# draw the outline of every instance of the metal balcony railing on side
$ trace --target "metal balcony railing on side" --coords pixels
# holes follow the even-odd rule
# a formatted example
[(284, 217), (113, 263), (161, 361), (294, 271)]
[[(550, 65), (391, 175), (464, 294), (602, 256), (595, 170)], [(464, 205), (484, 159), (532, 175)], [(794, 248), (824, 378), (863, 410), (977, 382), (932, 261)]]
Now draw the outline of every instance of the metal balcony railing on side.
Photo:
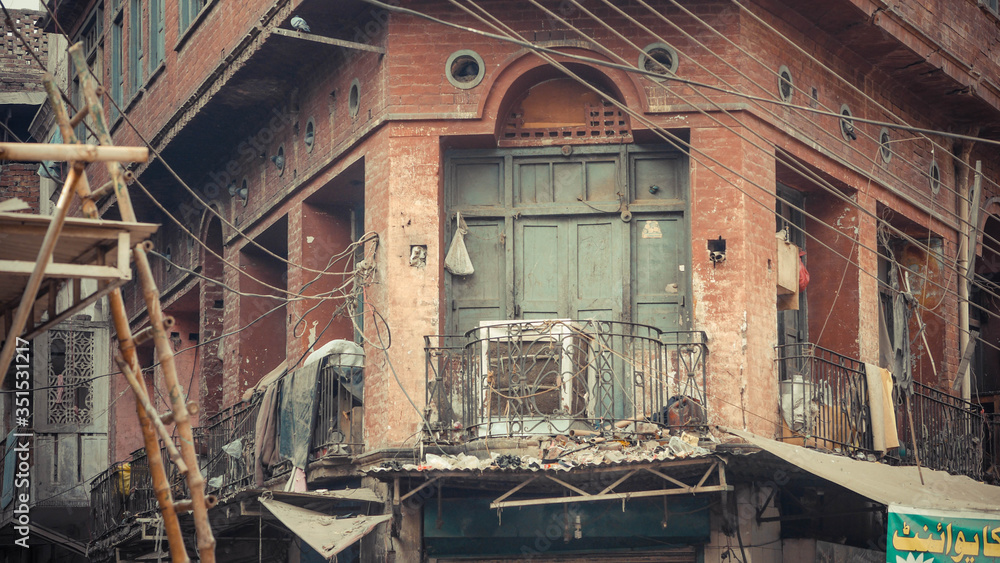
[[(980, 406), (914, 381), (910, 399), (917, 449), (921, 466), (956, 474), (965, 475), (978, 480), (982, 479), (985, 432), (986, 421)], [(891, 458), (897, 463), (905, 465), (916, 465), (916, 458), (913, 453), (914, 436), (910, 432), (905, 404), (897, 387), (894, 397), (898, 430), (901, 447)]]
[(90, 491), (91, 521), (91, 539), (97, 539), (119, 526), (130, 514), (128, 510), (128, 502), (131, 486), (131, 462), (118, 462), (96, 476), (92, 482)]
[[(321, 369), (316, 385), (316, 415), (310, 439), (310, 460), (332, 457), (354, 455), (363, 451), (363, 366), (327, 365)], [(254, 452), (257, 416), (262, 396), (256, 395), (248, 402), (230, 407), (211, 418), (204, 429), (208, 491), (224, 498), (244, 489), (254, 486)], [(291, 463), (286, 460), (270, 467), (265, 473), (266, 479), (287, 475), (291, 470)], [(277, 387), (279, 409), (285, 379), (279, 379), (274, 383)], [(276, 437), (276, 445), (281, 443), (280, 427)]]
[(996, 484), (1000, 484), (1000, 413), (985, 413), (986, 433), (984, 445), (983, 480), (989, 483)]
[(425, 368), (428, 420), (436, 439), (448, 441), (492, 437), (567, 433), (570, 429), (591, 430), (620, 421), (642, 420), (677, 428), (700, 429), (706, 426), (705, 392), (707, 348), (705, 334), (695, 331), (664, 333), (654, 327), (631, 323), (585, 320), (487, 322), (462, 337), (441, 335), (425, 336)]
[(210, 418), (204, 432), (206, 445), (206, 460), (207, 492), (224, 498), (254, 485), (254, 440), (257, 415), (261, 401), (258, 395), (248, 402), (232, 405)]
[(782, 426), (781, 439), (789, 443), (849, 454), (874, 454), (872, 429), (867, 382), (864, 363), (810, 343), (776, 346), (776, 363), (779, 379), (779, 412)]
[(329, 456), (354, 455), (361, 453), (363, 448), (363, 388), (364, 368), (359, 366), (326, 365), (321, 371), (317, 387), (317, 411), (311, 445), (311, 459), (318, 459)]
[(450, 441), (464, 435), (464, 424), (473, 418), (471, 401), (472, 395), (465, 391), (469, 386), (469, 379), (465, 364), (465, 337), (452, 335), (430, 335), (424, 337), (425, 345), (425, 415), (430, 426), (430, 430), (438, 440)]
[(149, 466), (147, 454), (143, 448), (133, 453), (130, 460), (129, 481), (129, 492), (126, 502), (126, 511), (131, 517), (142, 516), (158, 510), (157, 500), (153, 488), (153, 482)]

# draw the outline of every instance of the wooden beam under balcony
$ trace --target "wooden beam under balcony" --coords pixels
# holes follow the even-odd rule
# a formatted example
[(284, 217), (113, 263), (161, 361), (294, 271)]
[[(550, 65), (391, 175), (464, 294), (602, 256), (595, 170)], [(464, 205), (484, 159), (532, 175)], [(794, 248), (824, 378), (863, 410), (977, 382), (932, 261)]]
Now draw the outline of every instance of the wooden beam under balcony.
[(275, 28), (272, 33), (278, 35), (342, 47), (352, 49), (385, 54), (385, 49), (381, 47), (360, 43), (342, 40), (309, 33), (279, 28)]

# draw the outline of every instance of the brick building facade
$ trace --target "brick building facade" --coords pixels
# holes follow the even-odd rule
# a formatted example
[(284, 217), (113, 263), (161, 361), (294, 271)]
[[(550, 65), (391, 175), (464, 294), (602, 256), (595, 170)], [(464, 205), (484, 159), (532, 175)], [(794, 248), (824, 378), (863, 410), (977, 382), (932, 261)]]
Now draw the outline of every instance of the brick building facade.
[[(364, 349), (363, 393), (342, 365), (329, 363), (318, 377), (305, 491), (371, 489), (379, 501), (298, 503), (323, 512), (393, 516), (346, 552), (367, 561), (492, 558), (781, 561), (804, 549), (810, 561), (826, 550), (885, 559), (888, 502), (804, 468), (728, 429), (847, 455), (907, 472), (919, 453), (925, 468), (996, 481), (997, 332), (997, 163), (1000, 111), (1000, 18), (987, 1), (912, 0), (892, 6), (868, 0), (842, 0), (815, 5), (779, 0), (633, 3), (395, 2), (164, 3), (158, 0), (63, 1), (48, 24), (84, 41), (104, 85), (116, 145), (151, 145), (157, 158), (135, 169), (134, 199), (140, 220), (160, 223), (154, 258), (182, 383), (196, 402), (209, 489), (222, 499), (213, 524), (227, 561), (316, 557), (273, 517), (259, 529), (259, 488), (280, 488), (298, 471), (287, 461), (264, 465), (264, 483), (255, 483), (257, 414), (275, 386), (288, 395), (312, 351), (333, 340), (353, 341)], [(109, 392), (109, 462), (129, 462), (131, 491), (114, 490), (124, 466), (112, 466), (92, 484), (92, 558), (134, 560), (149, 553), (152, 505), (138, 503), (144, 455), (127, 384), (115, 377)], [(963, 289), (959, 260), (970, 225), (979, 242), (971, 293)], [(869, 366), (891, 370), (896, 386), (882, 409), (871, 397)], [(877, 446), (875, 417), (892, 412), (902, 447)], [(448, 258), (461, 231), (476, 273), (458, 276)], [(136, 288), (125, 292), (136, 330), (147, 322)], [(160, 389), (152, 347), (141, 351), (150, 388)], [(563, 511), (565, 493), (597, 496)], [(963, 342), (970, 327), (979, 336), (973, 352)], [(661, 494), (654, 491), (677, 486), (698, 495)], [(293, 29), (295, 16), (308, 23), (309, 33)], [(862, 515), (832, 522), (822, 514)]]
[[(43, 13), (29, 10), (11, 10), (11, 14), (16, 30), (29, 40), (29, 46), (22, 45), (4, 22), (4, 48), (0, 56), (0, 101), (1, 118), (6, 128), (0, 133), (5, 141), (32, 140), (29, 127), (39, 107), (46, 100), (41, 78), (45, 70), (30, 54), (37, 55), (44, 64), (48, 59), (48, 36), (39, 25)], [(39, 180), (36, 173), (37, 166), (20, 163), (4, 162), (0, 171), (0, 192), (6, 197), (18, 197), (25, 201), (34, 213), (39, 213)]]

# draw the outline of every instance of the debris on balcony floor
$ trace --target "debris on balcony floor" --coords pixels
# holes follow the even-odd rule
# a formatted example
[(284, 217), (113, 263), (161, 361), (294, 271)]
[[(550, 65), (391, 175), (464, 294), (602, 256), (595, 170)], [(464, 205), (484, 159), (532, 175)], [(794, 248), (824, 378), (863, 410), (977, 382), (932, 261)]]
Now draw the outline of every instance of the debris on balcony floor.
[(464, 453), (442, 455), (427, 453), (421, 463), (417, 464), (388, 461), (368, 468), (366, 472), (399, 471), (432, 471), (436, 470), (481, 471), (523, 470), (538, 471), (568, 471), (577, 467), (695, 458), (710, 455), (712, 450), (698, 445), (700, 440), (697, 435), (684, 432), (679, 436), (642, 440), (610, 439), (600, 436), (586, 438), (558, 436), (540, 441), (540, 446), (527, 456), (493, 451), (484, 458)]

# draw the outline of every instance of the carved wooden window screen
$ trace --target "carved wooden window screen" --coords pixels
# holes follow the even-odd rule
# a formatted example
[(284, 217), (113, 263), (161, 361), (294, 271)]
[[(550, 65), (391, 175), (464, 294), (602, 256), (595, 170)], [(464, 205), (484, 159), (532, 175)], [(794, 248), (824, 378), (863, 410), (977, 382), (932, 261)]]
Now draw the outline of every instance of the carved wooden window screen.
[(92, 380), (94, 376), (94, 332), (81, 331), (51, 330), (49, 334), (49, 358), (46, 391), (47, 411), (47, 423), (57, 425), (90, 425), (93, 420), (93, 399)]
[(583, 126), (552, 127), (525, 127), (524, 112), (520, 106), (514, 107), (508, 115), (498, 141), (499, 147), (536, 146), (547, 142), (551, 144), (590, 144), (616, 142), (632, 142), (632, 133), (628, 116), (611, 102), (604, 99), (600, 105), (585, 104), (582, 110), (584, 114)]

